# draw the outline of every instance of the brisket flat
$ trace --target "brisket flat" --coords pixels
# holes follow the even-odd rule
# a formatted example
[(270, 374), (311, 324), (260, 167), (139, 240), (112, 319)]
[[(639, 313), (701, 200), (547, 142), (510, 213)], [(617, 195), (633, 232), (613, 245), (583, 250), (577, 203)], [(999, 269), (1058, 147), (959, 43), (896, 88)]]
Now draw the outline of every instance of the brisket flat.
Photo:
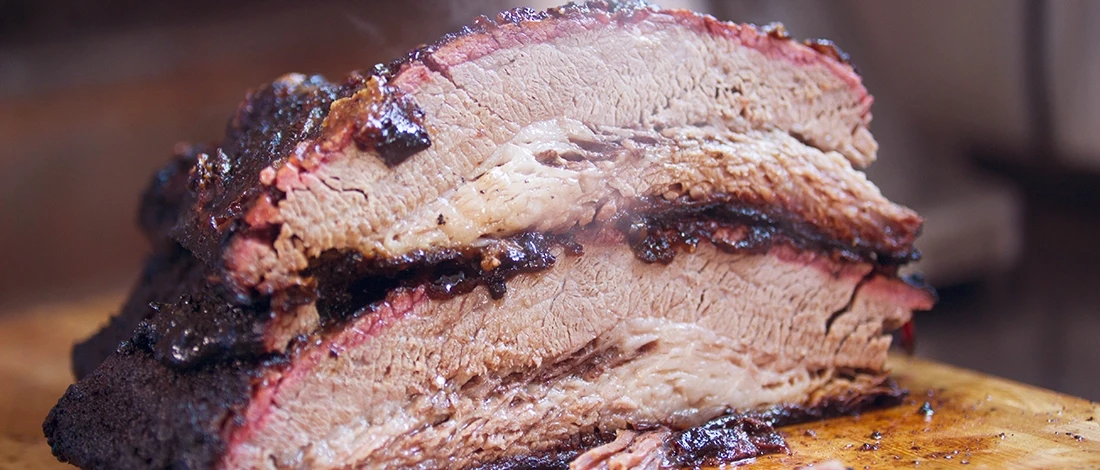
[(181, 147), (144, 197), (140, 221), (155, 250), (129, 301), (102, 331), (74, 349), (74, 383), (47, 417), (43, 427), (57, 458), (85, 468), (463, 468), (546, 467), (613, 468), (725, 462), (785, 448), (770, 426), (887, 405), (902, 396), (883, 368), (892, 333), (934, 302), (930, 290), (898, 278), (898, 267), (919, 257), (913, 243), (923, 221), (913, 211), (887, 201), (860, 170), (874, 161), (877, 145), (868, 130), (871, 99), (841, 52), (824, 42), (796, 43), (779, 27), (760, 28), (643, 4), (594, 3), (539, 12), (521, 9), (488, 18), (391, 63), (337, 82), (291, 74), (247, 95), (219, 145)]

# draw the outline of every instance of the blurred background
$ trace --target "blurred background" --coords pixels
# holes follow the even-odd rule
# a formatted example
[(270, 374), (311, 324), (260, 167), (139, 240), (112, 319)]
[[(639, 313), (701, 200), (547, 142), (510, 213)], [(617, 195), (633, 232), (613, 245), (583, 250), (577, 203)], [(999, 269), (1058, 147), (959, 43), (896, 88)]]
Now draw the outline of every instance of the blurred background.
[[(942, 300), (934, 311), (918, 316), (918, 354), (1096, 400), (1100, 395), (1100, 180), (1100, 1), (933, 0), (929, 1), (679, 0), (661, 4), (702, 10), (723, 19), (761, 23), (782, 21), (797, 38), (828, 37), (849, 53), (876, 99), (873, 130), (881, 145), (879, 161), (868, 173), (890, 198), (919, 210), (927, 219), (919, 268), (940, 290)], [(216, 141), (245, 91), (287, 72), (321, 73), (331, 78), (390, 59), (482, 15), (519, 5), (546, 8), (557, 2), (479, 1), (422, 2), (321, 1), (107, 0), (84, 2), (57, 0), (0, 0), (0, 316), (41, 304), (122, 294), (137, 275), (146, 247), (134, 224), (137, 199), (153, 171), (166, 162), (176, 141)]]

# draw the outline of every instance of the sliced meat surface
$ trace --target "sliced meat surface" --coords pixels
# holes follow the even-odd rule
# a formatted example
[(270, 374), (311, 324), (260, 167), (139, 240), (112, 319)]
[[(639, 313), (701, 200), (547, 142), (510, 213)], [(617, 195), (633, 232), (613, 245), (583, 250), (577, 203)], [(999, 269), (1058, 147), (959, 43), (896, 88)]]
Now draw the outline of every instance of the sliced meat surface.
[[(305, 281), (299, 276), (313, 258), (330, 249), (352, 249), (367, 256), (400, 257), (416, 251), (466, 246), (484, 237), (501, 237), (527, 230), (561, 231), (588, 224), (599, 210), (612, 212), (631, 199), (647, 195), (704, 199), (725, 194), (773, 213), (791, 214), (836, 240), (890, 257), (904, 257), (921, 221), (914, 213), (887, 202), (857, 169), (872, 162), (877, 147), (868, 130), (871, 98), (849, 65), (783, 35), (781, 30), (725, 23), (699, 14), (632, 5), (566, 7), (545, 13), (511, 11), (494, 22), (486, 20), (372, 74), (351, 76), (342, 86), (300, 76), (285, 77), (239, 110), (224, 146), (200, 157), (194, 207), (181, 218), (175, 235), (204, 261), (223, 261), (238, 289), (271, 292)], [(804, 143), (795, 165), (776, 160), (768, 168), (735, 159), (716, 172), (683, 171), (712, 152), (704, 143), (714, 135), (748, 148), (761, 139), (782, 147), (781, 137)], [(782, 149), (751, 149), (766, 162)], [(842, 182), (812, 180), (821, 174), (839, 178)], [(742, 188), (730, 188), (731, 178), (745, 180)], [(272, 114), (271, 106), (293, 111)], [(667, 161), (662, 156), (680, 155), (679, 161)]]
[(883, 405), (901, 396), (883, 368), (893, 332), (934, 301), (930, 290), (897, 277), (897, 267), (920, 257), (913, 244), (923, 222), (915, 212), (886, 200), (862, 172), (878, 148), (868, 130), (871, 99), (839, 50), (793, 41), (779, 26), (763, 29), (642, 3), (596, 3), (537, 12), (518, 9), (487, 19), (389, 65), (336, 82), (290, 74), (247, 95), (219, 145), (177, 148), (177, 158), (157, 176), (143, 203), (140, 222), (155, 251), (122, 314), (73, 352), (78, 382), (69, 388), (43, 424), (56, 456), (81, 467), (156, 468), (510, 468), (539, 464), (595, 468), (702, 462), (708, 465), (784, 448), (769, 426)]
[[(840, 264), (780, 248), (763, 255), (726, 254), (702, 243), (694, 255), (677, 257), (669, 266), (640, 262), (626, 245), (587, 246), (584, 256), (559, 255), (554, 267), (546, 272), (514, 278), (504, 299), (494, 301), (484, 287), (451, 300), (433, 301), (420, 289), (395, 292), (374, 311), (308, 350), (290, 367), (264, 379), (273, 385), (261, 391), (246, 413), (248, 421), (231, 435), (229, 462), (246, 468), (270, 461), (285, 467), (334, 468), (353, 461), (371, 467), (461, 467), (511, 456), (553, 450), (579, 433), (660, 425), (680, 429), (698, 426), (731, 410), (752, 411), (778, 404), (815, 405), (816, 394), (860, 371), (881, 371), (890, 342), (889, 332), (908, 321), (911, 309), (929, 307), (927, 296), (914, 295), (901, 304), (895, 292), (908, 287), (872, 273), (869, 265)], [(357, 393), (332, 393), (343, 388)]]
[[(588, 245), (584, 255), (558, 254), (554, 269), (515, 277), (505, 298), (495, 301), (484, 286), (450, 300), (432, 300), (423, 288), (395, 290), (370, 312), (339, 330), (297, 350), (290, 365), (269, 368), (254, 378), (251, 391), (224, 401), (183, 403), (182, 410), (200, 404), (214, 416), (235, 413), (217, 432), (207, 431), (196, 447), (178, 455), (182, 460), (207, 449), (207, 440), (227, 450), (222, 464), (232, 468), (446, 467), (466, 467), (511, 457), (555, 450), (582, 435), (604, 430), (656, 427), (681, 430), (697, 426), (731, 411), (761, 411), (777, 405), (814, 409), (843, 394), (870, 393), (878, 385), (892, 330), (909, 320), (910, 310), (928, 308), (931, 298), (899, 281), (874, 273), (869, 264), (850, 264), (780, 246), (765, 254), (725, 253), (706, 243), (690, 256), (679, 256), (667, 266), (639, 261), (627, 245)], [(66, 398), (81, 400), (59, 408), (111, 409), (125, 403), (166, 405), (158, 401), (159, 389), (120, 387), (127, 370), (106, 368), (73, 387)], [(85, 416), (56, 412), (51, 425), (60, 431), (101, 427)], [(133, 441), (112, 441), (109, 446), (156, 446), (128, 433)], [(105, 380), (115, 382), (109, 390), (98, 389)]]

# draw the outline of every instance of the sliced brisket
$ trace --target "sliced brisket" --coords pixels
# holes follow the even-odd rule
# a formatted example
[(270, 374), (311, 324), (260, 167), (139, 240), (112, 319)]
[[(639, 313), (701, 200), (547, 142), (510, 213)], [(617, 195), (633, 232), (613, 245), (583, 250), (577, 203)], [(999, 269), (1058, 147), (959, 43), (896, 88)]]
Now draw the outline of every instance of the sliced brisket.
[(786, 449), (770, 426), (890, 404), (902, 395), (883, 370), (892, 332), (933, 303), (933, 294), (897, 278), (897, 267), (920, 256), (912, 244), (923, 222), (913, 211), (887, 201), (860, 170), (874, 160), (877, 145), (868, 131), (871, 99), (841, 53), (820, 43), (800, 44), (778, 27), (763, 29), (639, 3), (598, 3), (543, 11), (515, 10), (487, 19), (394, 62), (334, 83), (292, 74), (247, 96), (218, 146), (182, 148), (146, 194), (140, 224), (156, 249), (129, 301), (107, 327), (74, 350), (75, 383), (51, 412), (43, 427), (57, 457), (85, 468), (310, 468), (575, 466), (581, 468), (717, 463)]

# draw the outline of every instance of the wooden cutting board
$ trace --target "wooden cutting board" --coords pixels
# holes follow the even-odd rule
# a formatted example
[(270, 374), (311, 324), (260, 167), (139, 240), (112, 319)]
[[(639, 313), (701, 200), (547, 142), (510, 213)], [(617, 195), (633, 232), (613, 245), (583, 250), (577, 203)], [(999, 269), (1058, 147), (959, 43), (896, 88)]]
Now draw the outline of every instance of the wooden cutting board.
[[(857, 416), (808, 423), (784, 428), (792, 453), (762, 457), (742, 468), (790, 468), (834, 459), (853, 468), (1100, 468), (1100, 404), (1017, 383), (919, 359), (893, 357), (890, 364), (899, 382), (913, 393), (903, 406)], [(0, 469), (37, 469), (64, 468), (51, 455), (41, 432), (41, 421), (71, 380), (68, 357), (70, 344), (94, 331), (122, 301), (117, 295), (71, 304), (44, 306), (0, 316)], [(934, 413), (927, 417), (917, 411), (926, 400)]]

